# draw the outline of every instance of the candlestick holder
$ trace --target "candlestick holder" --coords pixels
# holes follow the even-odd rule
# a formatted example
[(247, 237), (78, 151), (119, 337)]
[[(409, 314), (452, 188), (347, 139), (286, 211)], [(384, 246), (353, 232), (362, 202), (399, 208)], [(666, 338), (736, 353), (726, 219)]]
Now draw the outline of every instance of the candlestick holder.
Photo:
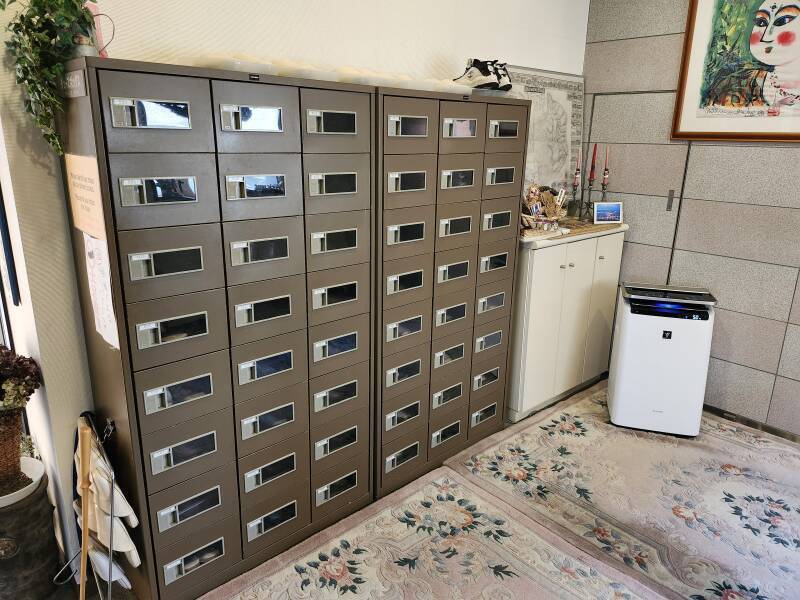
[(579, 220), (586, 221), (593, 221), (593, 209), (594, 203), (592, 200), (592, 193), (594, 184), (594, 180), (590, 178), (587, 190), (586, 200), (581, 201), (581, 210), (579, 216)]
[(568, 214), (580, 218), (581, 210), (581, 202), (578, 196), (579, 185), (577, 182), (573, 182), (572, 189), (572, 194), (568, 212)]

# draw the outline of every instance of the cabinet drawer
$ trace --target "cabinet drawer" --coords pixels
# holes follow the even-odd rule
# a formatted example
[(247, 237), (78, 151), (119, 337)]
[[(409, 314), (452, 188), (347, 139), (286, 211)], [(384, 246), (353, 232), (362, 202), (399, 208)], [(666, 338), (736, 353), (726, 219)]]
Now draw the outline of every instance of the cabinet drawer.
[(312, 326), (364, 313), (370, 311), (370, 262), (361, 264), (307, 273), (308, 313), (309, 324)]
[(299, 153), (301, 149), (300, 138), (298, 89), (290, 86), (270, 85), (265, 84), (222, 81), (213, 81), (212, 85), (218, 153), (241, 153), (278, 152)]
[(235, 346), (286, 333), (307, 328), (306, 307), (306, 285), (305, 276), (301, 274), (280, 279), (239, 285), (227, 288), (228, 304), (228, 316), (231, 340), (231, 345)]
[(319, 427), (329, 421), (357, 411), (363, 411), (368, 412), (370, 395), (370, 361), (366, 361), (310, 380), (309, 384), (310, 424), (312, 428)]
[(311, 327), (308, 335), (309, 341), (308, 349), (309, 371), (310, 377), (316, 377), (368, 360), (370, 341), (369, 337), (370, 319), (369, 313)]
[(486, 104), (477, 102), (441, 101), (440, 106), (439, 147), (439, 154), (466, 153), (476, 153), (484, 151), (486, 131)]
[(104, 126), (108, 152), (147, 152), (155, 150), (159, 152), (215, 152), (208, 80), (197, 78), (100, 70), (98, 75), (99, 79)]
[(307, 336), (306, 329), (231, 348), (231, 354), (234, 401), (239, 402), (267, 394), (279, 389), (308, 380), (307, 347)]
[(472, 246), (478, 243), (479, 229), (479, 220), (481, 208), (479, 201), (449, 204), (437, 206), (436, 213), (436, 248), (437, 252)]
[(370, 458), (369, 452), (364, 452), (354, 460), (340, 463), (327, 470), (311, 475), (311, 493), (312, 517), (315, 521), (340, 509), (351, 502), (367, 494), (370, 488), (369, 478)]
[(118, 236), (123, 274), (123, 284), (126, 303), (134, 302), (223, 287), (225, 283), (221, 247), (221, 232), (218, 224), (209, 224), (120, 232)]
[(309, 154), (303, 156), (303, 170), (305, 185), (305, 213), (310, 214), (366, 210), (371, 209), (371, 166), (369, 154)]
[(473, 347), (473, 336), (469, 329), (432, 341), (431, 356), (431, 386), (438, 388), (442, 382), (448, 381), (454, 377), (464, 378), (469, 374)]
[(309, 465), (308, 442), (308, 431), (304, 431), (280, 443), (264, 448), (238, 460), (239, 479), (238, 484), (243, 511), (249, 507), (267, 501), (288, 487), (304, 486), (304, 495), (308, 496)]
[(485, 200), (481, 204), (480, 233), (480, 242), (485, 243), (514, 238), (519, 235), (519, 211), (520, 201), (518, 197)]
[(483, 177), (482, 198), (487, 199), (511, 197), (520, 197), (522, 185), (524, 177), (523, 155), (518, 153), (485, 154)]
[(432, 284), (433, 255), (423, 255), (384, 262), (383, 267), (383, 304), (384, 310), (401, 306), (423, 300), (432, 296), (433, 282)]
[(370, 210), (329, 214), (306, 215), (306, 258), (308, 272), (370, 262)]
[(527, 143), (528, 110), (526, 106), (494, 104), (489, 103), (487, 109), (487, 137), (484, 152), (489, 153), (523, 152)]
[(472, 201), (480, 199), (481, 193), (482, 175), (484, 156), (481, 152), (477, 154), (455, 154), (439, 155), (438, 159), (437, 194), (437, 204)]
[(383, 260), (392, 260), (405, 257), (431, 253), (434, 251), (434, 238), (435, 206), (426, 206), (403, 209), (388, 210), (383, 213)]
[(424, 425), (383, 445), (382, 447), (380, 467), (382, 492), (387, 492), (397, 488), (411, 481), (423, 473), (427, 465), (426, 447), (427, 423)]
[(234, 285), (304, 273), (305, 269), (305, 260), (303, 244), (303, 218), (298, 216), (280, 218), (224, 223), (223, 228), (227, 280), (229, 285)]
[(440, 252), (436, 252), (434, 259), (434, 296), (446, 295), (459, 291), (469, 291), (468, 297), (474, 298), (474, 290), (476, 279), (476, 265), (475, 246)]
[(436, 153), (438, 148), (437, 129), (439, 110), (439, 102), (433, 99), (411, 98), (392, 96), (384, 96), (383, 101), (383, 146), (385, 154), (413, 154)]
[(473, 312), (474, 299), (472, 294), (461, 292), (449, 293), (434, 297), (432, 317), (433, 324), (432, 333), (432, 338), (436, 340), (462, 330), (472, 330), (474, 317)]
[(430, 154), (388, 155), (383, 156), (383, 197), (385, 210), (431, 205), (436, 204), (437, 176), (437, 154)]
[(382, 440), (384, 444), (407, 434), (412, 430), (422, 427), (427, 431), (429, 408), (429, 387), (427, 382), (423, 382), (422, 386), (396, 397), (388, 399), (384, 398), (382, 404)]
[(218, 158), (219, 172), (219, 184), (222, 209), (222, 220), (227, 221), (303, 215), (303, 192), (300, 154), (220, 154)]
[(476, 290), (475, 315), (475, 326), (487, 323), (509, 315), (511, 314), (511, 310), (513, 279), (505, 279), (498, 281), (478, 286)]
[(430, 344), (428, 343), (384, 358), (383, 363), (382, 379), (383, 397), (384, 401), (401, 395), (415, 388), (427, 384), (429, 379), (430, 349)]
[(142, 444), (148, 493), (152, 494), (233, 461), (234, 457), (234, 441), (231, 428), (232, 410), (229, 408), (143, 436)]
[(234, 408), (238, 456), (242, 457), (262, 449), (272, 446), (308, 429), (307, 383), (303, 382), (283, 389), (236, 404)]
[(472, 348), (474, 360), (479, 361), (487, 360), (492, 357), (506, 358), (507, 354), (510, 331), (509, 325), (510, 321), (510, 317), (505, 317), (497, 320), (475, 326), (473, 336)]
[(110, 176), (110, 186), (117, 228), (124, 230), (195, 224), (220, 221), (219, 194), (216, 179), (215, 154), (119, 154), (108, 156)]
[(149, 516), (154, 546), (159, 549), (172, 544), (195, 531), (201, 530), (216, 522), (229, 517), (238, 517), (239, 511), (235, 463), (230, 463), (152, 495), (149, 500), (150, 511)]
[(477, 285), (482, 285), (506, 279), (513, 279), (515, 272), (515, 253), (517, 245), (517, 238), (494, 242), (479, 245)]
[(285, 482), (280, 491), (259, 504), (251, 505), (243, 508), (241, 524), (244, 556), (248, 557), (301, 529), (311, 522), (311, 512), (309, 504), (308, 479), (295, 481)]
[(143, 435), (181, 423), (232, 406), (232, 394), (230, 382), (230, 362), (228, 350), (222, 350), (216, 352), (137, 372), (134, 377), (140, 431)]
[(338, 418), (327, 421), (322, 425), (311, 430), (310, 439), (311, 473), (315, 474), (343, 462), (353, 464), (356, 457), (364, 454), (369, 455), (370, 442), (369, 409), (344, 415)]
[(128, 328), (133, 368), (137, 371), (222, 349), (228, 346), (225, 307), (225, 292), (221, 289), (135, 303), (128, 305)]
[(233, 566), (242, 559), (239, 516), (233, 516), (201, 529), (196, 529), (189, 535), (178, 542), (156, 552), (156, 566), (160, 596), (164, 598), (178, 598), (195, 586), (201, 585), (208, 578)]
[(470, 397), (474, 402), (488, 395), (501, 392), (505, 388), (506, 370), (506, 356), (496, 357), (481, 361), (473, 361), (470, 388)]
[(381, 334), (383, 341), (383, 355), (387, 356), (419, 345), (431, 339), (431, 301), (427, 299), (419, 302), (393, 309), (385, 310), (383, 314), (383, 322)]
[(470, 370), (468, 366), (464, 371), (458, 372), (454, 372), (447, 376), (441, 377), (435, 382), (431, 382), (430, 395), (430, 412), (431, 418), (438, 415), (451, 412), (462, 407), (468, 406), (470, 398)]
[(300, 92), (303, 149), (303, 153), (370, 153), (372, 136), (371, 129), (371, 97), (368, 93), (338, 91), (302, 88)]
[(470, 402), (469, 415), (469, 426), (468, 437), (470, 441), (476, 441), (496, 431), (501, 428), (503, 420), (504, 400), (504, 390), (498, 390)]
[(455, 454), (466, 446), (467, 436), (468, 405), (464, 405), (458, 409), (438, 415), (431, 415), (428, 440), (428, 460), (438, 463)]

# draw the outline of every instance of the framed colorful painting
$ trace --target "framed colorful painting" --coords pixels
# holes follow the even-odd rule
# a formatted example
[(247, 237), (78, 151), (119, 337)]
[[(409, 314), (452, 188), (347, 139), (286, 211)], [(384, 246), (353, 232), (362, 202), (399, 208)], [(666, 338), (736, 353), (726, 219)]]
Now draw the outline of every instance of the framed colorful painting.
[(687, 25), (682, 67), (673, 125), (673, 138), (680, 139), (782, 141), (800, 141), (800, 0), (691, 0)]

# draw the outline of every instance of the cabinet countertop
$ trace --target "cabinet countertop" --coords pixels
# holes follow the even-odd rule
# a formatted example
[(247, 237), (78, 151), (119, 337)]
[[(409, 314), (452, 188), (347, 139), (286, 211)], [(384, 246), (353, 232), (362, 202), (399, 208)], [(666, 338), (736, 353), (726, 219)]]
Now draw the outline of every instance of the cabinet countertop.
[(626, 231), (630, 228), (628, 224), (623, 223), (611, 228), (599, 224), (597, 230), (591, 225), (585, 228), (555, 237), (540, 239), (533, 237), (519, 237), (520, 248), (524, 250), (534, 250), (557, 245), (579, 241), (586, 239), (621, 233)]

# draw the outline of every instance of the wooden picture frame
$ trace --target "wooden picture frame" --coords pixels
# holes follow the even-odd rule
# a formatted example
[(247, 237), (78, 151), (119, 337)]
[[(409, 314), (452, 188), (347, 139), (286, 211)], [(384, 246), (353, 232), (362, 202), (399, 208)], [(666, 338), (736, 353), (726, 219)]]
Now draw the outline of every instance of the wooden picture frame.
[[(781, 142), (800, 142), (800, 90), (781, 85), (781, 73), (800, 67), (800, 17), (793, 8), (798, 3), (788, 0), (690, 0), (680, 76), (673, 119), (672, 138), (678, 140), (703, 140)], [(724, 47), (728, 50), (726, 57), (714, 49)]]

